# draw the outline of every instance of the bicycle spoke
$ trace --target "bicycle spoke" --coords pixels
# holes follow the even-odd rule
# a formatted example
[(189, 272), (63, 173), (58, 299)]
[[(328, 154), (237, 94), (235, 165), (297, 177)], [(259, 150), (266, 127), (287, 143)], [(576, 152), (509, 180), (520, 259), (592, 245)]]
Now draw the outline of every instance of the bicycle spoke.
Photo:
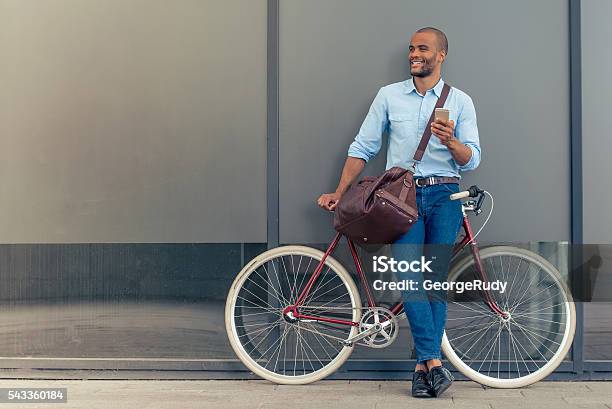
[[(512, 294), (512, 291), (515, 280), (518, 274), (519, 269), (522, 262), (522, 259), (519, 259), (519, 262), (513, 278), (512, 283), (508, 288), (507, 290), (508, 292), (508, 296), (509, 298)], [(505, 304), (505, 309), (508, 309), (509, 304)]]
[(451, 318), (447, 318), (447, 321), (459, 320), (470, 319), (477, 318), (481, 318), (486, 315), (482, 314), (481, 315), (475, 316), (461, 317)]
[(278, 314), (279, 312), (280, 311), (271, 308), (262, 306), (253, 302), (252, 301), (241, 296), (239, 296), (236, 298), (249, 303), (253, 306), (252, 307), (244, 306), (239, 307), (242, 308), (254, 308), (263, 309), (272, 314)]
[(254, 334), (256, 339), (257, 335), (255, 334), (260, 334), (265, 331), (269, 329), (269, 327), (267, 327), (255, 331), (247, 332), (243, 334), (238, 335), (239, 338), (248, 337), (252, 337)]
[[(341, 295), (329, 301), (324, 304), (321, 305), (321, 307), (324, 307), (337, 300), (341, 298), (346, 296), (345, 294), (341, 294)], [(336, 287), (333, 289), (338, 288), (344, 285), (345, 284), (341, 283)], [(314, 301), (313, 299), (311, 302)], [(319, 297), (318, 297), (316, 298), (321, 298)]]
[[(520, 378), (520, 370), (518, 361), (516, 353), (516, 346), (514, 342), (514, 335), (513, 337), (511, 326), (509, 326), (509, 339), (511, 342), (517, 370), (517, 372)], [(523, 358), (519, 352), (519, 355), (529, 375), (530, 372), (528, 367)], [(510, 377), (510, 372), (508, 374)]]
[(476, 330), (453, 338), (449, 339), (449, 341), (455, 341), (464, 337), (480, 333), (481, 331), (485, 331), (497, 322), (495, 321), (491, 321), (493, 322), (489, 322), (482, 324), (477, 324), (480, 325), (484, 325), (485, 327)]
[[(534, 332), (529, 329), (529, 327), (524, 326), (515, 321), (513, 324), (533, 335), (535, 337), (548, 341), (549, 343), (553, 343), (557, 345), (560, 345), (560, 343), (555, 341), (555, 340), (545, 337), (538, 333)], [(547, 348), (553, 355), (554, 353), (555, 352), (549, 349), (543, 344), (543, 346)]]
[(252, 352), (254, 352), (264, 340), (266, 340), (270, 334), (280, 323), (281, 322), (277, 323), (276, 323), (268, 328), (267, 329), (266, 335), (255, 345), (251, 351)]
[[(482, 361), (481, 365), (480, 366), (477, 370), (478, 371), (480, 371), (482, 367), (483, 364), (485, 363), (488, 356), (491, 351), (496, 344), (497, 343), (493, 342), (490, 347)], [(501, 325), (495, 337), (497, 339), (502, 329)]]
[[(328, 283), (324, 281), (331, 268), (330, 269), (329, 265), (323, 274), (319, 274), (319, 277), (317, 278), (317, 282), (314, 289), (311, 288), (309, 291), (308, 296), (304, 299), (303, 304), (306, 304), (311, 301), (312, 297), (316, 294), (318, 290), (324, 287)], [(329, 280), (333, 280), (333, 276), (332, 278)], [(324, 283), (325, 282), (325, 284), (321, 284)]]
[(497, 322), (493, 321), (492, 323), (485, 327), (480, 330), (476, 331), (475, 335), (476, 334), (482, 332), (482, 334), (473, 342), (471, 342), (471, 346), (472, 345), (468, 350), (464, 352), (464, 356), (467, 356), (468, 352), (476, 345), (477, 345), (478, 341), (485, 335), (488, 330), (494, 326)]
[[(326, 337), (315, 336), (315, 338), (321, 347), (321, 348), (327, 356), (330, 361), (333, 359), (331, 355), (329, 354), (327, 350), (321, 342), (320, 338), (323, 338), (334, 350), (333, 345)], [(310, 326), (310, 323), (304, 323), (304, 326)], [(339, 351), (335, 351), (336, 353)]]
[[(478, 303), (471, 303), (472, 305), (471, 307), (466, 305), (465, 303), (458, 303), (454, 301), (449, 304), (449, 306), (461, 306), (462, 308), (470, 310), (476, 312), (480, 312), (485, 316), (489, 316), (493, 314), (491, 310), (485, 308), (480, 306)], [(449, 312), (453, 311), (453, 310), (449, 308), (448, 310)], [(478, 307), (476, 308), (471, 308), (473, 307)]]
[[(282, 305), (283, 302), (282, 302), (280, 298), (272, 293), (266, 289), (262, 287), (254, 281), (248, 281), (251, 283), (255, 285), (266, 292), (269, 295), (273, 297)], [(251, 294), (253, 294), (252, 292)], [(248, 292), (248, 289), (247, 290)]]
[(533, 347), (536, 352), (541, 356), (544, 361), (546, 361), (546, 357), (542, 354), (540, 350), (533, 342), (529, 335), (525, 333), (525, 331), (520, 327), (522, 326), (517, 325), (517, 326), (521, 332), (525, 335), (526, 338), (530, 343)]
[[(545, 322), (558, 324), (563, 325), (566, 323), (558, 321), (550, 320), (534, 317), (528, 317), (526, 313), (525, 315), (518, 315), (519, 319), (521, 317), (525, 317), (532, 320), (540, 321)], [(515, 321), (519, 321), (517, 320), (515, 319)]]
[[(300, 328), (300, 324), (298, 321), (298, 335), (302, 340), (302, 345), (306, 344), (307, 349), (311, 351), (316, 360), (323, 366), (323, 364), (319, 359), (315, 351), (311, 348), (309, 343), (308, 343), (306, 338), (306, 334), (303, 334), (303, 335), (299, 332)], [(315, 370), (310, 359), (307, 354), (307, 350), (305, 348), (306, 356), (313, 371)]]
[[(283, 347), (285, 344), (285, 340), (287, 336), (289, 326), (285, 326), (283, 330), (283, 333), (281, 337), (278, 349), (278, 352), (273, 370), (275, 372), (277, 367), (279, 358)], [(273, 353), (272, 358), (274, 355)]]
[[(531, 288), (532, 285), (537, 282), (537, 279), (533, 280), (532, 278), (530, 281), (529, 279), (529, 285), (522, 291), (521, 292), (522, 294), (518, 301), (511, 307), (511, 309), (517, 305), (521, 304), (520, 303), (528, 292), (529, 288)], [(538, 272), (540, 269), (541, 268), (538, 268)]]
[(265, 322), (261, 323), (256, 323), (244, 325), (236, 325), (237, 328), (243, 328), (255, 326), (268, 325), (270, 325), (269, 322)]
[[(282, 291), (279, 281), (279, 283), (278, 291), (273, 285), (269, 286), (274, 292), (278, 300), (281, 301), (282, 298), (282, 300), (281, 304), (283, 304), (288, 305), (288, 301), (284, 296), (279, 290)], [(257, 269), (253, 272), (256, 274), (261, 278), (265, 280), (266, 278), (260, 274), (259, 273), (259, 269)], [(269, 276), (269, 275), (266, 268), (265, 269), (265, 265), (260, 266), (263, 268), (266, 273), (266, 276), (270, 277)]]
[[(512, 307), (511, 312), (512, 312), (519, 306), (523, 304), (544, 291), (545, 291), (555, 285), (557, 284), (553, 283), (551, 285), (541, 290), (537, 293), (532, 295), (528, 298), (524, 300), (520, 303)], [(550, 297), (544, 300), (539, 300), (538, 303), (542, 303), (547, 301), (553, 297), (554, 296), (561, 293), (559, 292), (562, 290), (558, 289), (560, 290), (557, 293)]]
[[(287, 299), (282, 292), (282, 285), (281, 285), (278, 273), (276, 270), (276, 268), (275, 264), (272, 260), (271, 265), (272, 263), (272, 268), (271, 270), (273, 271), (278, 285), (278, 291), (280, 291), (282, 297), (286, 305), (290, 304), (289, 303)], [(271, 277), (269, 273), (267, 272), (271, 269), (267, 269), (265, 267), (265, 263), (263, 263), (262, 266), (268, 277)], [(274, 285), (271, 281), (271, 285), (274, 289)]]
[[(262, 357), (265, 357), (265, 354), (271, 349), (272, 349), (278, 342), (280, 346), (280, 340), (281, 342), (282, 338), (283, 337), (277, 338), (262, 354), (261, 352)], [(271, 357), (271, 359), (266, 359), (264, 360), (266, 363), (263, 368), (267, 368), (267, 365), (272, 361), (276, 348), (275, 349)]]
[[(303, 286), (305, 279), (308, 274), (312, 260), (313, 259), (310, 259), (308, 264), (306, 267), (303, 275), (299, 285), (298, 287), (301, 293)], [(300, 259), (298, 265), (297, 270), (299, 273), (302, 260), (303, 256), (300, 255)]]

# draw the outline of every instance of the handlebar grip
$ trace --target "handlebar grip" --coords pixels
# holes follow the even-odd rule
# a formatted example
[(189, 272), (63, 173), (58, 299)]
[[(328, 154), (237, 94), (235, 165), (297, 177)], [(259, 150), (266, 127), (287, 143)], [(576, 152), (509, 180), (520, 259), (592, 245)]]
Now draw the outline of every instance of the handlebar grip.
[(470, 197), (470, 191), (468, 190), (460, 192), (450, 195), (450, 200), (455, 200), (462, 199), (468, 197)]
[(450, 195), (450, 200), (455, 200), (464, 198), (469, 197), (476, 197), (481, 194), (485, 192), (478, 187), (479, 186), (473, 185), (467, 190)]

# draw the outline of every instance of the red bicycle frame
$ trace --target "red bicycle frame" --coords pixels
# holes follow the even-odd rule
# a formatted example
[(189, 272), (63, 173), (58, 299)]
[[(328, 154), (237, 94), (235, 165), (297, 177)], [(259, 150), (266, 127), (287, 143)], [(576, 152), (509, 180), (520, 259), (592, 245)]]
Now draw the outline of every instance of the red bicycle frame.
[[(342, 237), (342, 233), (337, 233), (327, 249), (324, 255), (311, 276), (294, 305), (287, 306), (284, 310), (285, 314), (291, 312), (294, 318), (312, 320), (352, 326), (359, 326), (359, 322), (301, 314), (299, 311), (299, 307), (306, 298), (322, 271), (328, 256), (333, 253)], [(478, 246), (474, 238), (468, 216), (464, 214), (463, 221), (463, 228), (465, 235), (453, 248), (453, 256), (457, 254), (469, 244), (471, 248), (471, 252), (479, 278), (484, 282), (488, 282), (487, 275), (480, 258)], [(373, 308), (377, 306), (357, 253), (354, 243), (348, 238), (346, 238), (361, 283), (364, 290), (369, 308)], [(485, 304), (495, 313), (504, 316), (506, 315), (491, 296), (489, 291), (480, 291), (483, 295)], [(390, 310), (395, 315), (400, 315), (403, 311), (403, 303), (398, 301)]]

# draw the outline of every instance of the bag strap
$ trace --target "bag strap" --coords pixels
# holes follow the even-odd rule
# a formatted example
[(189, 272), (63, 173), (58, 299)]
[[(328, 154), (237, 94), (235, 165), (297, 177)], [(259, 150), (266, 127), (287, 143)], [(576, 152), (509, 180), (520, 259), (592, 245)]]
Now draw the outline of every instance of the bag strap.
[(444, 105), (451, 88), (448, 83), (445, 83), (441, 94), (431, 115), (427, 125), (421, 138), (420, 142), (416, 151), (413, 158), (416, 161), (420, 161), (422, 158), (431, 137), (431, 125), (434, 120), (435, 116), (435, 108), (442, 108)]
[(400, 202), (406, 202), (407, 196), (408, 198), (408, 193), (413, 183), (414, 183), (412, 179), (410, 178), (405, 177), (403, 181), (402, 187), (400, 192), (399, 199)]

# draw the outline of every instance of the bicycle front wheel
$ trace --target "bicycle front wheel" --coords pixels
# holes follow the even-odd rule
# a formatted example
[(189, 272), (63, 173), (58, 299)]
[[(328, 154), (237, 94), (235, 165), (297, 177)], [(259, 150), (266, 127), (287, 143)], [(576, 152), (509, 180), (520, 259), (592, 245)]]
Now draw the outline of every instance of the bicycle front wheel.
[[(447, 322), (442, 344), (443, 353), (455, 367), (469, 378), (484, 385), (499, 388), (517, 388), (532, 384), (546, 377), (558, 367), (566, 356), (571, 346), (575, 332), (576, 318), (575, 307), (570, 293), (557, 270), (543, 257), (525, 249), (503, 246), (485, 248), (479, 254), (488, 282), (500, 281), (508, 283), (504, 292), (492, 290), (488, 292), (501, 310), (509, 315), (505, 318), (488, 308), (481, 293), (474, 291), (457, 292), (458, 286), (449, 291)], [(473, 282), (480, 279), (473, 257), (467, 257), (450, 270), (448, 282)]]
[(286, 246), (266, 251), (249, 262), (237, 276), (229, 291), (225, 312), (226, 330), (232, 347), (241, 361), (256, 374), (270, 381), (281, 384), (305, 384), (319, 380), (333, 373), (347, 360), (353, 348), (341, 343), (357, 333), (358, 328), (341, 322), (359, 322), (361, 314), (361, 303), (358, 290), (351, 276), (339, 262), (328, 255), (319, 276), (300, 305), (299, 312), (310, 317), (325, 317), (339, 322), (324, 322), (313, 319), (296, 319), (291, 315), (284, 313), (285, 307), (294, 305), (323, 257), (324, 253), (316, 249), (302, 246)]

